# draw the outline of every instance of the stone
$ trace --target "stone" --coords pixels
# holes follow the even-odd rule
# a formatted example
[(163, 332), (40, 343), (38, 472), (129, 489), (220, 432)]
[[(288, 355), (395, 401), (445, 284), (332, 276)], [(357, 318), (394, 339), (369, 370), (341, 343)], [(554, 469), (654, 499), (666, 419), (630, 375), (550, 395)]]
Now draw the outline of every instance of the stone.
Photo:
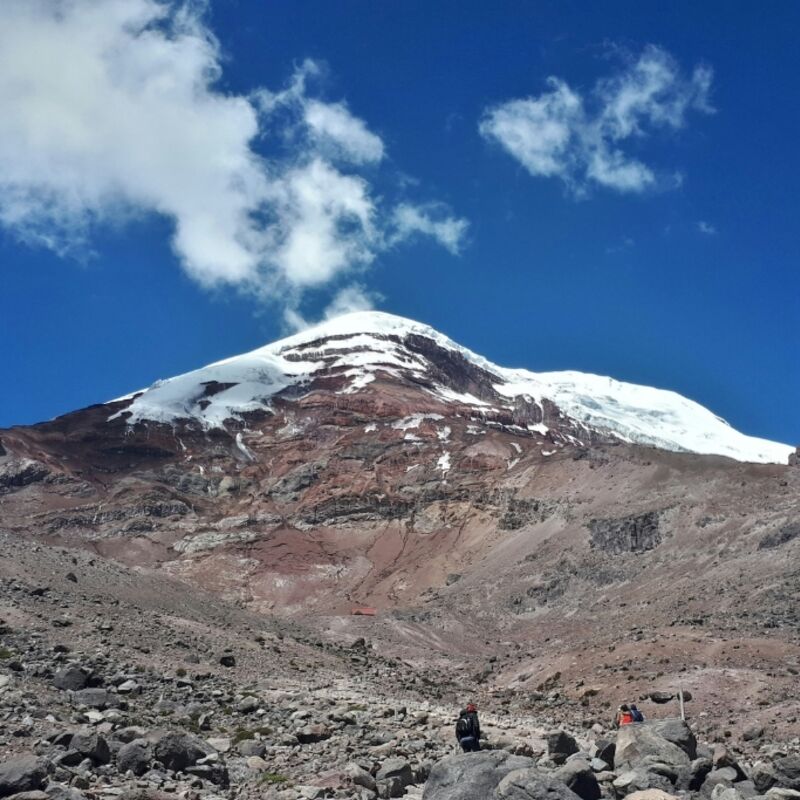
[(800, 800), (800, 791), (779, 787), (773, 787), (766, 792), (766, 797), (772, 800)]
[(595, 744), (595, 756), (610, 765), (613, 765), (616, 749), (616, 742), (603, 739), (598, 739)]
[(183, 771), (196, 764), (202, 758), (208, 755), (212, 750), (204, 741), (193, 735), (184, 733), (165, 733), (158, 738), (153, 747), (153, 758), (162, 764), (168, 769), (175, 771)]
[(668, 793), (672, 787), (670, 781), (666, 778), (660, 775), (639, 769), (635, 770), (629, 770), (619, 775), (611, 784), (615, 795), (619, 798), (625, 797), (636, 792), (651, 789), (660, 789)]
[[(619, 772), (637, 769), (646, 769), (648, 765), (656, 763), (688, 768), (690, 764), (690, 756), (687, 751), (692, 752), (692, 759), (696, 753), (696, 740), (686, 724), (679, 720), (673, 721), (679, 724), (662, 725), (663, 722), (673, 723), (672, 719), (655, 721), (622, 726), (618, 731), (614, 761), (614, 767)], [(680, 741), (684, 748), (675, 742)]]
[(546, 735), (546, 739), (548, 754), (552, 761), (557, 764), (563, 764), (570, 755), (578, 753), (580, 749), (576, 741), (573, 737), (562, 730), (557, 730), (551, 732)]
[(73, 735), (70, 744), (70, 748), (78, 752), (84, 757), (88, 758), (95, 764), (108, 764), (111, 760), (111, 755), (108, 743), (103, 736), (92, 733), (82, 733), (80, 732)]
[(396, 757), (385, 760), (375, 776), (380, 798), (394, 798), (403, 796), (406, 787), (414, 783), (414, 773), (408, 762), (402, 758)]
[(750, 771), (750, 779), (753, 781), (757, 791), (761, 794), (765, 794), (771, 788), (779, 783), (780, 778), (777, 771), (773, 765), (760, 761), (756, 761), (753, 765)]
[(119, 771), (123, 773), (130, 771), (137, 777), (145, 774), (149, 770), (152, 753), (148, 742), (142, 739), (137, 739), (124, 744), (119, 750), (117, 754), (117, 766)]
[(219, 662), (221, 665), (226, 667), (231, 668), (236, 666), (236, 660), (234, 656), (229, 654), (226, 654), (220, 657)]
[(354, 762), (350, 762), (345, 766), (344, 771), (347, 776), (354, 785), (362, 787), (370, 791), (377, 793), (377, 785), (375, 780), (371, 774)]
[(57, 689), (75, 691), (83, 689), (87, 687), (89, 680), (89, 676), (86, 671), (76, 665), (69, 665), (57, 671), (53, 678), (53, 684)]
[(255, 711), (259, 708), (260, 704), (259, 700), (255, 697), (251, 696), (246, 696), (239, 701), (236, 705), (236, 710), (240, 713), (251, 713)]
[(219, 753), (225, 753), (230, 751), (232, 744), (231, 739), (224, 737), (220, 737), (216, 738), (210, 738), (205, 741)]
[(494, 796), (493, 792), (505, 776), (516, 770), (534, 767), (536, 763), (530, 758), (512, 755), (505, 751), (485, 751), (448, 756), (436, 763), (433, 767), (424, 788), (422, 800), (485, 800)]
[(91, 708), (102, 709), (107, 707), (111, 702), (111, 696), (107, 690), (100, 688), (84, 688), (73, 693), (72, 700), (75, 705), (86, 706)]
[(503, 778), (492, 796), (500, 800), (577, 800), (577, 797), (566, 785), (534, 768), (514, 770)]
[(645, 790), (640, 790), (627, 795), (628, 800), (677, 800), (676, 796), (659, 789), (647, 789)]
[(249, 738), (238, 743), (237, 748), (240, 755), (247, 757), (253, 756), (258, 757), (263, 757), (266, 751), (266, 746), (261, 742), (250, 739)]
[(599, 800), (601, 793), (600, 787), (589, 762), (580, 759), (570, 760), (554, 772), (553, 777), (562, 782), (573, 792), (583, 800)]
[(795, 790), (800, 790), (800, 755), (790, 755), (776, 759), (774, 763), (780, 777), (779, 787)]
[(301, 744), (315, 743), (330, 738), (331, 732), (326, 726), (316, 722), (315, 724), (307, 725), (296, 731), (296, 737)]
[(29, 756), (14, 758), (0, 762), (0, 797), (6, 797), (17, 793), (40, 790), (43, 786), (48, 774), (48, 763), (42, 759)]

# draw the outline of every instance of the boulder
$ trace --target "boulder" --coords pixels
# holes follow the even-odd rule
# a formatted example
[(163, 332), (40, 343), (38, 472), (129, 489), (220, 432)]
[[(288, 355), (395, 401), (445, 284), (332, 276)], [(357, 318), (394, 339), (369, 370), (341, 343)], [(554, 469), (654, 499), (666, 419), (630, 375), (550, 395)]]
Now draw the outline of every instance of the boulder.
[(614, 766), (617, 771), (628, 771), (636, 769), (645, 769), (652, 764), (661, 764), (688, 768), (696, 753), (696, 740), (686, 724), (679, 720), (660, 720), (623, 726), (618, 732), (614, 762)]
[(89, 676), (85, 670), (76, 665), (70, 665), (58, 670), (53, 678), (53, 684), (57, 689), (77, 691), (86, 688), (89, 680)]
[(613, 790), (616, 797), (621, 798), (640, 791), (652, 789), (659, 789), (667, 793), (672, 789), (671, 784), (668, 779), (660, 775), (640, 769), (626, 771), (613, 780), (612, 785)]
[(378, 789), (379, 798), (394, 798), (403, 796), (406, 787), (414, 783), (414, 774), (412, 768), (406, 760), (398, 757), (388, 759), (382, 764), (375, 777)]
[(553, 774), (554, 778), (561, 781), (573, 792), (583, 800), (599, 800), (601, 792), (596, 776), (590, 763), (580, 759), (570, 760)]
[(570, 755), (578, 753), (580, 749), (576, 741), (573, 737), (562, 730), (556, 730), (547, 734), (546, 739), (549, 756), (554, 763), (559, 764), (563, 764)]
[(598, 739), (595, 743), (595, 751), (594, 755), (611, 766), (614, 762), (614, 758), (616, 749), (616, 742), (604, 739)]
[(111, 696), (107, 690), (100, 688), (84, 688), (73, 693), (72, 700), (75, 705), (99, 709), (103, 709), (112, 704), (112, 700)]
[(659, 789), (647, 789), (634, 792), (628, 795), (627, 796), (628, 800), (677, 800), (676, 796)]
[(330, 738), (331, 734), (330, 730), (324, 725), (318, 723), (307, 725), (296, 731), (297, 738), (301, 744), (305, 744), (319, 742), (324, 740)]
[(350, 762), (344, 767), (344, 772), (349, 780), (353, 785), (362, 787), (373, 792), (377, 792), (377, 785), (375, 780), (371, 774), (354, 762)]
[(119, 772), (124, 773), (130, 771), (137, 777), (143, 775), (148, 771), (152, 755), (150, 746), (148, 742), (142, 739), (137, 739), (123, 745), (119, 750), (117, 754), (117, 765)]
[(89, 759), (95, 764), (106, 764), (110, 762), (111, 758), (110, 749), (107, 742), (104, 737), (93, 733), (78, 732), (73, 735), (70, 741), (70, 749), (77, 751), (82, 756)]
[(263, 757), (266, 751), (266, 747), (262, 742), (249, 739), (238, 743), (237, 748), (240, 754), (241, 755), (247, 757)]
[(493, 792), (505, 776), (514, 771), (528, 769), (535, 766), (535, 762), (530, 758), (513, 755), (503, 750), (461, 754), (446, 757), (435, 764), (425, 785), (423, 793), (423, 800), (485, 800), (495, 796)]
[(35, 791), (41, 789), (47, 777), (49, 766), (46, 761), (33, 757), (19, 757), (0, 762), (0, 797), (4, 797), (22, 792)]
[(691, 762), (689, 770), (689, 779), (688, 788), (693, 791), (699, 790), (702, 786), (708, 774), (712, 771), (713, 767), (711, 759), (705, 758), (698, 758)]
[(800, 791), (786, 788), (777, 787), (773, 787), (766, 793), (766, 797), (770, 800), (800, 800)]
[(790, 755), (776, 759), (775, 764), (779, 777), (779, 787), (793, 790), (800, 791), (800, 755)]
[(774, 766), (768, 763), (761, 761), (756, 761), (753, 765), (750, 771), (750, 777), (759, 793), (764, 794), (771, 788), (779, 783), (780, 777)]
[(514, 770), (503, 778), (492, 796), (498, 800), (577, 800), (577, 796), (563, 783), (544, 773), (535, 768)]
[(182, 733), (166, 733), (159, 736), (153, 747), (153, 758), (168, 769), (175, 771), (184, 771), (189, 767), (194, 766), (198, 761), (211, 753), (213, 749), (200, 738), (190, 734)]

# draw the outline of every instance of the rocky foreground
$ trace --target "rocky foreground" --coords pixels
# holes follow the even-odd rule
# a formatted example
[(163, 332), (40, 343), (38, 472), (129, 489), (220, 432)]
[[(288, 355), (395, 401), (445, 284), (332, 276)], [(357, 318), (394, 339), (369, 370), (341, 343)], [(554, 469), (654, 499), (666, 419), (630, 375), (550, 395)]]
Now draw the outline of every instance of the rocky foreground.
[[(722, 723), (708, 742), (697, 743), (693, 727), (673, 718), (675, 704), (641, 703), (653, 720), (615, 732), (587, 706), (567, 701), (557, 693), (478, 689), (459, 669), (414, 665), (381, 652), (380, 646), (363, 638), (332, 642), (295, 624), (260, 616), (189, 586), (86, 554), (0, 535), (3, 557), (0, 561), (0, 797), (34, 800), (205, 798), (347, 798), (422, 797), (428, 800), (481, 800), (485, 798), (537, 798), (597, 800), (602, 797), (658, 800), (666, 794), (724, 800), (800, 798), (800, 740), (773, 742), (767, 729), (753, 726), (741, 741), (728, 737)], [(487, 750), (476, 754), (457, 754), (453, 737), (454, 715), (466, 699), (478, 700)]]

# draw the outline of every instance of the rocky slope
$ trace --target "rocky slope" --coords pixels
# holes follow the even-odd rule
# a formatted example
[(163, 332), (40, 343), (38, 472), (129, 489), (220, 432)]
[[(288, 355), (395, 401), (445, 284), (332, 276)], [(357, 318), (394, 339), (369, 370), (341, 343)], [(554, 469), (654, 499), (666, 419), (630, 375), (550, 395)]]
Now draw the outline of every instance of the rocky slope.
[[(142, 717), (146, 753), (157, 747), (164, 698), (181, 710), (162, 715), (179, 729), (207, 739), (231, 739), (255, 711), (235, 710), (250, 692), (281, 709), (261, 727), (290, 733), (316, 722), (320, 706), (332, 736), (303, 744), (255, 732), (272, 748), (268, 770), (302, 785), (359, 757), (374, 779), (383, 756), (403, 756), (418, 784), (432, 763), (451, 748), (452, 709), (471, 696), (535, 755), (549, 725), (567, 726), (575, 734), (608, 724), (612, 709), (623, 700), (683, 689), (694, 695), (688, 709), (698, 736), (735, 742), (745, 758), (800, 735), (798, 603), (800, 592), (800, 469), (785, 463), (789, 448), (744, 437), (698, 406), (672, 394), (574, 374), (540, 375), (497, 367), (418, 324), (374, 314), (348, 318), (114, 401), (37, 425), (0, 431), (0, 519), (4, 646), (21, 669), (6, 669), (8, 747), (55, 757), (50, 737), (69, 726), (104, 725), (110, 749), (127, 744), (114, 734)], [(57, 670), (74, 660), (115, 696), (129, 680), (141, 685), (133, 713), (112, 706), (110, 719), (75, 712), (68, 691), (50, 685)], [(232, 743), (225, 760), (234, 794), (251, 792), (246, 756)], [(192, 777), (177, 780), (153, 759), (164, 786), (190, 792)], [(114, 750), (111, 761), (90, 772), (119, 786)], [(214, 758), (195, 777), (211, 792)], [(407, 750), (396, 742), (410, 731), (420, 738)], [(210, 727), (191, 719), (195, 701)], [(218, 663), (230, 648), (236, 668)], [(429, 714), (427, 723), (412, 721), (415, 710)]]

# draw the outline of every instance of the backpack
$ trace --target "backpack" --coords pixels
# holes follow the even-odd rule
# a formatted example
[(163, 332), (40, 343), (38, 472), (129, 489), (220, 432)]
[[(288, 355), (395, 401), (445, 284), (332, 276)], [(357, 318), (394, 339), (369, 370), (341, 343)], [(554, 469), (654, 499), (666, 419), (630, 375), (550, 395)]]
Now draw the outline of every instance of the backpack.
[(472, 735), (470, 720), (463, 716), (458, 718), (456, 725), (456, 736), (459, 741), (464, 738)]

